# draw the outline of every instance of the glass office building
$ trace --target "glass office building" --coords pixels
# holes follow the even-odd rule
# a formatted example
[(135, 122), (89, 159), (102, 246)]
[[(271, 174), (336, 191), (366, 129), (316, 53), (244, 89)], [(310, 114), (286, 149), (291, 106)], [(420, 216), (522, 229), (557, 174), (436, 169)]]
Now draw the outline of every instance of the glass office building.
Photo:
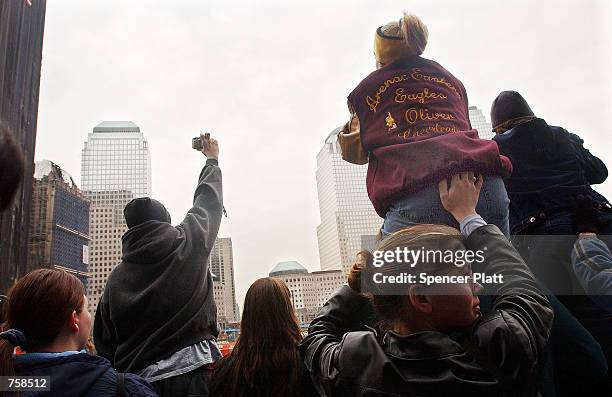
[(151, 196), (151, 167), (148, 143), (137, 125), (130, 121), (105, 121), (95, 127), (89, 135), (82, 152), (82, 177), (81, 188), (85, 191), (116, 190), (128, 190), (134, 193), (134, 197)]
[(122, 255), (121, 239), (127, 228), (123, 214), (124, 207), (131, 199), (151, 195), (151, 167), (148, 143), (137, 125), (130, 121), (105, 121), (95, 127), (85, 143), (82, 153), (82, 164), (81, 169), (82, 189), (91, 202), (90, 213), (90, 272), (91, 276), (88, 292), (90, 311), (94, 313), (111, 271), (120, 263)]
[(480, 109), (475, 106), (468, 106), (469, 114), (469, 118), (473, 129), (478, 130), (478, 134), (480, 138), (485, 139), (491, 139), (495, 134), (493, 133), (491, 124), (486, 119), (481, 109)]
[(372, 249), (362, 244), (374, 240), (382, 224), (382, 220), (376, 213), (367, 195), (366, 184), (367, 165), (356, 165), (342, 160), (338, 139), (339, 128), (329, 134), (324, 145), (317, 156), (317, 169), (316, 173), (317, 189), (321, 222), (317, 229), (320, 264), (322, 270), (342, 269), (345, 273), (353, 264), (356, 253), (362, 249)]

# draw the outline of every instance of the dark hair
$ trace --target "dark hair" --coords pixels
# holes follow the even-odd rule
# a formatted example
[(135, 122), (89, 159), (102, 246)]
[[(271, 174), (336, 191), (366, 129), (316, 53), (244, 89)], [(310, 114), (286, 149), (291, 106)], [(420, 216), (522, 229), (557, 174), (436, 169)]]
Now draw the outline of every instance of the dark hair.
[[(422, 224), (403, 229), (388, 236), (378, 243), (375, 251), (393, 251), (397, 248), (412, 250), (418, 250), (422, 249), (440, 251), (452, 251), (465, 250), (463, 243), (464, 238), (457, 229), (444, 225)], [(380, 327), (384, 329), (390, 329), (394, 323), (401, 319), (406, 310), (404, 309), (408, 303), (407, 294), (403, 292), (399, 293), (386, 286), (380, 287), (375, 284), (366, 282), (361, 284), (361, 288), (367, 287), (368, 291), (363, 291), (367, 297), (371, 299), (380, 321)], [(373, 263), (374, 258), (372, 253), (368, 251), (360, 251), (356, 260), (364, 269), (364, 275), (367, 279), (374, 272), (389, 276), (395, 276), (399, 274), (414, 274), (424, 272), (429, 274), (440, 273), (445, 273), (458, 269), (454, 264), (435, 261), (422, 261), (412, 266), (404, 262), (385, 262), (384, 266), (374, 268)], [(350, 280), (358, 275), (349, 275)], [(362, 275), (357, 276), (361, 279)]]
[(215, 395), (228, 397), (255, 396), (289, 396), (298, 395), (301, 376), (301, 360), (298, 349), (301, 335), (291, 302), (289, 289), (282, 280), (274, 278), (261, 278), (253, 283), (246, 294), (241, 325), (241, 333), (232, 353), (217, 364), (213, 375), (212, 386)]
[(16, 143), (8, 126), (4, 123), (0, 123), (0, 211), (4, 211), (10, 206), (23, 178), (24, 166), (24, 157), (20, 147)]
[[(27, 351), (34, 351), (54, 341), (64, 327), (73, 311), (80, 313), (84, 304), (84, 287), (78, 278), (64, 271), (51, 269), (39, 269), (29, 273), (17, 281), (10, 291), (5, 306), (5, 311), (7, 323), (5, 328), (19, 330), (25, 335), (27, 342)], [(0, 376), (14, 375), (13, 356), (14, 345), (5, 339), (0, 339)]]

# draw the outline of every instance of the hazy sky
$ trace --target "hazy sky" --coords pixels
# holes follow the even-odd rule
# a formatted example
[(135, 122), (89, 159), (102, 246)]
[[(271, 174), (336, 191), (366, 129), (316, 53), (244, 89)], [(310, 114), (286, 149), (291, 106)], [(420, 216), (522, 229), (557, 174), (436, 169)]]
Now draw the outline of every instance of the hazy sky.
[[(374, 67), (372, 52), (373, 33), (378, 26), (400, 18), (403, 9), (416, 13), (428, 25), (430, 36), (424, 56), (439, 62), (464, 82), (471, 105), (480, 107), (488, 117), (491, 101), (504, 88), (522, 92), (536, 114), (581, 136), (592, 151), (612, 167), (612, 80), (608, 71), (612, 70), (612, 1), (380, 1), (259, 1), (255, 2), (201, 1), (49, 0), (47, 6), (40, 97), (36, 159), (52, 159), (80, 181), (81, 150), (89, 132), (103, 120), (131, 120), (141, 127), (151, 148), (154, 197), (166, 204), (176, 224), (190, 206), (198, 174), (204, 162), (203, 156), (190, 148), (191, 137), (208, 130), (220, 141), (225, 204), (229, 217), (223, 219), (220, 236), (231, 236), (239, 305), (251, 281), (266, 275), (279, 260), (297, 260), (311, 270), (319, 270), (316, 230), (319, 220), (315, 175), (317, 154), (330, 131), (347, 120), (346, 96)], [(612, 198), (612, 182), (605, 182), (598, 190)]]

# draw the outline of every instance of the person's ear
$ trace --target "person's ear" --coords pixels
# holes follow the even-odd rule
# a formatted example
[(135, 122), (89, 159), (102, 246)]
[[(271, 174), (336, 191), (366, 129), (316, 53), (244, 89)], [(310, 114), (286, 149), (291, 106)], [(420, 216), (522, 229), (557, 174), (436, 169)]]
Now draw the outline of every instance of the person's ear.
[(429, 296), (423, 293), (425, 292), (421, 286), (417, 285), (411, 285), (408, 292), (408, 299), (412, 307), (420, 312), (429, 314), (433, 311), (433, 307)]
[(69, 322), (69, 327), (72, 333), (78, 333), (79, 329), (79, 317), (76, 311), (76, 310), (71, 313), (71, 314)]

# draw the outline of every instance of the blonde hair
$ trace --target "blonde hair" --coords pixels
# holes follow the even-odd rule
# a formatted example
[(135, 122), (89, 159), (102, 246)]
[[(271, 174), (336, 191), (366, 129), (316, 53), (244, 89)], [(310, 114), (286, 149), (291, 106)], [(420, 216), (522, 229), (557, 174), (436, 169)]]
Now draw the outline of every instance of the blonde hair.
[(404, 13), (404, 17), (400, 20), (401, 24), (401, 31), (407, 48), (410, 55), (419, 55), (423, 53), (428, 41), (428, 30), (426, 25), (422, 22), (420, 18), (413, 14)]
[[(386, 237), (377, 244), (376, 251), (393, 251), (397, 248), (413, 250), (426, 249), (433, 249), (443, 252), (447, 250), (456, 251), (465, 250), (463, 235), (457, 229), (444, 225), (420, 224), (400, 230)], [(349, 284), (354, 290), (356, 285), (365, 286), (361, 282), (371, 278), (373, 271), (390, 276), (396, 276), (400, 274), (415, 274), (419, 272), (424, 272), (430, 274), (442, 273), (446, 274), (458, 268), (454, 264), (435, 261), (422, 261), (416, 266), (412, 266), (403, 262), (387, 262), (381, 267), (374, 267), (374, 256), (372, 252), (363, 249), (357, 255), (356, 263), (349, 273)], [(368, 283), (368, 291), (361, 290), (364, 296), (371, 300), (383, 329), (390, 329), (395, 322), (402, 317), (407, 304), (406, 295), (391, 291), (385, 287), (378, 288), (377, 284)]]
[(416, 15), (404, 13), (404, 16), (398, 21), (393, 21), (382, 26), (378, 29), (375, 36), (374, 49), (376, 60), (382, 64), (388, 64), (401, 57), (407, 56), (420, 55), (423, 53), (428, 41), (428, 30), (425, 24)]

